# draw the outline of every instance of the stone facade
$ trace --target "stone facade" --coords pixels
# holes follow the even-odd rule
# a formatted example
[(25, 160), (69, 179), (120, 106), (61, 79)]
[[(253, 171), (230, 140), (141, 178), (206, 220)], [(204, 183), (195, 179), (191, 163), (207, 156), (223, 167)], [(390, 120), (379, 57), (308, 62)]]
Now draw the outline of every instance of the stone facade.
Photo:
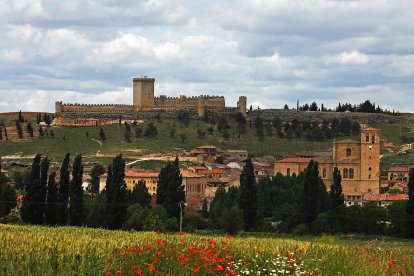
[(333, 180), (333, 171), (336, 166), (341, 173), (342, 179), (343, 193), (380, 193), (380, 135), (378, 130), (373, 128), (363, 128), (361, 132), (360, 141), (356, 141), (349, 139), (342, 141), (334, 142), (332, 154), (317, 156), (312, 158), (308, 157), (290, 157), (275, 162), (275, 173), (280, 173), (287, 175), (297, 174), (304, 171), (311, 159), (318, 161), (320, 177), (322, 178), (328, 190), (329, 190)]
[(146, 77), (133, 78), (133, 105), (112, 105), (68, 104), (60, 102), (56, 102), (55, 107), (56, 116), (77, 116), (81, 117), (89, 114), (89, 117), (116, 116), (120, 116), (134, 114), (138, 114), (148, 112), (158, 112), (178, 110), (186, 110), (195, 111), (198, 117), (204, 117), (207, 110), (216, 111), (223, 111), (232, 112), (239, 111), (245, 116), (247, 116), (246, 109), (246, 96), (240, 97), (236, 108), (227, 108), (225, 105), (225, 98), (222, 96), (213, 96), (205, 95), (189, 97), (183, 95), (179, 97), (168, 97), (164, 95), (155, 98), (155, 79)]

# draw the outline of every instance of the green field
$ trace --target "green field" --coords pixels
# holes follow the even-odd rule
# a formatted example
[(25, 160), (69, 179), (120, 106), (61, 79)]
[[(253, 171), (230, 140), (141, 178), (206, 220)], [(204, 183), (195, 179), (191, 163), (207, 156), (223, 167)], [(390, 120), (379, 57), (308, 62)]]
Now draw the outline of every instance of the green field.
[(68, 227), (52, 228), (33, 226), (0, 225), (0, 275), (190, 275), (234, 275), (275, 275), (310, 275), (414, 275), (414, 259), (412, 247), (406, 245), (413, 244), (403, 240), (390, 241), (364, 240), (343, 241), (333, 236), (323, 236), (310, 239), (269, 237), (241, 237), (182, 234), (159, 234), (152, 232), (130, 232)]
[[(330, 139), (320, 142), (311, 142), (303, 138), (279, 138), (275, 133), (271, 136), (265, 135), (264, 140), (258, 139), (255, 129), (247, 124), (245, 133), (238, 139), (237, 123), (230, 120), (229, 139), (225, 140), (216, 128), (211, 135), (207, 130), (211, 125), (204, 121), (192, 120), (187, 126), (176, 120), (164, 119), (159, 122), (155, 122), (158, 129), (159, 135), (155, 138), (148, 138), (143, 136), (136, 138), (132, 125), (132, 143), (127, 143), (124, 138), (125, 127), (119, 124), (103, 126), (107, 139), (101, 146), (99, 140), (99, 127), (82, 127), (74, 128), (64, 127), (60, 128), (54, 127), (55, 136), (38, 138), (31, 141), (17, 142), (0, 142), (0, 156), (16, 155), (29, 158), (38, 153), (49, 156), (54, 161), (60, 161), (67, 152), (73, 155), (82, 154), (87, 161), (98, 161), (102, 163), (109, 163), (116, 154), (122, 153), (128, 162), (134, 160), (145, 154), (166, 152), (174, 148), (183, 148), (188, 150), (201, 145), (215, 145), (222, 149), (243, 149), (248, 150), (250, 154), (255, 156), (270, 155), (280, 158), (289, 154), (310, 151), (320, 151), (331, 150), (334, 139)], [(414, 153), (403, 155), (398, 155), (398, 150), (403, 143), (401, 135), (414, 136), (414, 124), (383, 124), (372, 126), (381, 129), (381, 140), (392, 142), (395, 147), (391, 152), (382, 146), (382, 167), (383, 173), (393, 164), (414, 164)], [(175, 137), (170, 137), (170, 130), (174, 124), (176, 131)], [(198, 128), (206, 133), (205, 137), (199, 138), (197, 132)], [(0, 116), (0, 120), (10, 120), (10, 115)], [(187, 138), (183, 143), (180, 138), (180, 134), (185, 134)], [(145, 131), (147, 122), (140, 126)], [(347, 137), (337, 137), (337, 141)]]

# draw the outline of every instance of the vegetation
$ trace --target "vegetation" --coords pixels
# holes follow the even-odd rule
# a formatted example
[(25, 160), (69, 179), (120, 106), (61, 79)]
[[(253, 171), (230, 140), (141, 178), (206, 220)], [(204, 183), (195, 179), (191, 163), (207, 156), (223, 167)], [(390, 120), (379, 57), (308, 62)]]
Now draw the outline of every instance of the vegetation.
[[(0, 225), (0, 270), (7, 275), (80, 275), (149, 275), (153, 273), (175, 275), (187, 275), (195, 273), (205, 275), (211, 270), (213, 274), (224, 275), (233, 272), (240, 275), (264, 275), (272, 271), (277, 274), (284, 272), (289, 275), (297, 274), (334, 275), (410, 275), (414, 275), (414, 260), (412, 256), (412, 249), (402, 249), (400, 243), (396, 245), (390, 242), (370, 241), (355, 241), (351, 243), (329, 236), (323, 236), (309, 241), (305, 240), (276, 238), (255, 238), (204, 236), (185, 234), (168, 234), (149, 232), (142, 233), (68, 227), (50, 228), (35, 226), (22, 226)], [(27, 250), (27, 248), (36, 248), (36, 250)]]

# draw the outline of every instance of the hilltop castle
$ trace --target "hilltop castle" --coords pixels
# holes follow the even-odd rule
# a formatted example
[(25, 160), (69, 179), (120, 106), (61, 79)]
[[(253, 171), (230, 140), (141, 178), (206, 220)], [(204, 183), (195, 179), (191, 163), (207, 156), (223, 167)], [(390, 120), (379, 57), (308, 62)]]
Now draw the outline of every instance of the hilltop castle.
[(60, 116), (82, 114), (121, 114), (128, 113), (126, 114), (149, 112), (160, 110), (194, 110), (199, 117), (204, 117), (206, 110), (225, 111), (240, 111), (246, 118), (246, 96), (240, 96), (236, 108), (228, 107), (225, 106), (225, 98), (222, 96), (210, 96), (206, 95), (187, 97), (182, 95), (179, 97), (169, 97), (162, 95), (159, 97), (155, 97), (154, 89), (155, 79), (146, 77), (133, 78), (133, 105), (124, 105), (118, 104), (114, 105), (106, 104), (69, 104), (60, 102), (56, 102), (55, 107), (56, 116)]

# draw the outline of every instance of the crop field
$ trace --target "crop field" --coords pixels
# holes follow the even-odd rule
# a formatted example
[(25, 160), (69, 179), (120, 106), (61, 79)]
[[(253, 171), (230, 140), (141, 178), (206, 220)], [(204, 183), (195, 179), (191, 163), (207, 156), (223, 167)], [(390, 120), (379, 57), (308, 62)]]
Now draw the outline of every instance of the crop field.
[(334, 237), (325, 236), (308, 241), (284, 238), (261, 238), (229, 236), (206, 236), (183, 233), (167, 234), (156, 232), (129, 232), (67, 227), (55, 228), (24, 226), (0, 225), (0, 275), (414, 275), (414, 258), (412, 248), (403, 247), (400, 243), (374, 241), (354, 243), (344, 243)]

